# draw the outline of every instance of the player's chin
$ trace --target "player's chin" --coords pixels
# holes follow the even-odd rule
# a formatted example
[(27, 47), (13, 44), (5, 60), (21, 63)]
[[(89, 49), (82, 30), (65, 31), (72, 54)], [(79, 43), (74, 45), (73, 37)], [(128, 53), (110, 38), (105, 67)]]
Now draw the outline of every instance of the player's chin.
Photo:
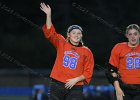
[(75, 43), (79, 43), (81, 41), (75, 41)]
[(131, 43), (133, 46), (138, 44), (136, 43), (138, 42), (131, 42)]

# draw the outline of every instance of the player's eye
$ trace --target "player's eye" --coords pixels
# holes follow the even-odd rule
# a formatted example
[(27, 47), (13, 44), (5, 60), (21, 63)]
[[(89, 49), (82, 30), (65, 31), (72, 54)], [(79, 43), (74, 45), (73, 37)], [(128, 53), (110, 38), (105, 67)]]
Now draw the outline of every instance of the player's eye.
[(82, 33), (78, 32), (77, 34), (80, 35)]
[(132, 33), (128, 33), (129, 36), (132, 36)]
[(139, 34), (140, 33), (136, 32), (134, 34), (135, 36)]

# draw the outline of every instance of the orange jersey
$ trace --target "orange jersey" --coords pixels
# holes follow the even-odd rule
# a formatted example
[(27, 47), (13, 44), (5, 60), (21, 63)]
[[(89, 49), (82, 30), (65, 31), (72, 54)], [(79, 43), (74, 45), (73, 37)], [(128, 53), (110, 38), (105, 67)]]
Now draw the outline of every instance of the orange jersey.
[(128, 46), (127, 42), (122, 42), (124, 43), (118, 43), (117, 46), (116, 44), (112, 50), (110, 58), (109, 63), (115, 67), (119, 68), (118, 69), (119, 75), (120, 73), (121, 79), (122, 81), (128, 84), (140, 84), (140, 45), (136, 46), (138, 47), (133, 48)]
[(45, 36), (55, 47), (57, 51), (57, 53), (56, 60), (51, 73), (50, 77), (64, 83), (66, 83), (66, 80), (69, 79), (74, 78), (79, 76), (84, 75), (86, 79), (84, 80), (86, 81), (79, 82), (75, 85), (83, 85), (85, 83), (89, 83), (91, 79), (93, 71), (94, 65), (94, 60), (92, 52), (86, 47), (84, 46), (77, 46), (79, 47), (74, 46), (70, 43), (65, 40), (63, 36), (57, 33), (56, 33), (55, 29), (52, 24), (51, 29), (47, 29), (45, 24), (43, 27), (43, 31)]

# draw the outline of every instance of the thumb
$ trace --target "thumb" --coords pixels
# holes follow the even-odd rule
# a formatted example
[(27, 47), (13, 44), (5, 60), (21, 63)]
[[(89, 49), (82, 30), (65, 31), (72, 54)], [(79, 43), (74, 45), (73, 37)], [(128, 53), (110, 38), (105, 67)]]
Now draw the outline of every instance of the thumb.
[(123, 96), (125, 96), (124, 92), (122, 92), (123, 94)]

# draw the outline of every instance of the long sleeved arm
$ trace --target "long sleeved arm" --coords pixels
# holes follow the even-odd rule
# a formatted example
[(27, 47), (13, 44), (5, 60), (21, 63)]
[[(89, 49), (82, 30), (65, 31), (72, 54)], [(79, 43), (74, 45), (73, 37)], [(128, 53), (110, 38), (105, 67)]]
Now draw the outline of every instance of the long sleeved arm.
[(52, 24), (51, 27), (48, 29), (47, 30), (46, 24), (44, 25), (43, 26), (42, 30), (43, 28), (43, 32), (46, 38), (57, 48), (59, 45), (59, 43), (64, 43), (65, 41), (64, 37), (60, 34), (58, 34), (55, 30), (54, 26)]
[(90, 51), (88, 54), (88, 55), (85, 60), (85, 64), (84, 67), (85, 65), (84, 69), (84, 73), (83, 74), (85, 78), (85, 83), (88, 84), (91, 80), (93, 72), (94, 66), (94, 60), (92, 52)]

